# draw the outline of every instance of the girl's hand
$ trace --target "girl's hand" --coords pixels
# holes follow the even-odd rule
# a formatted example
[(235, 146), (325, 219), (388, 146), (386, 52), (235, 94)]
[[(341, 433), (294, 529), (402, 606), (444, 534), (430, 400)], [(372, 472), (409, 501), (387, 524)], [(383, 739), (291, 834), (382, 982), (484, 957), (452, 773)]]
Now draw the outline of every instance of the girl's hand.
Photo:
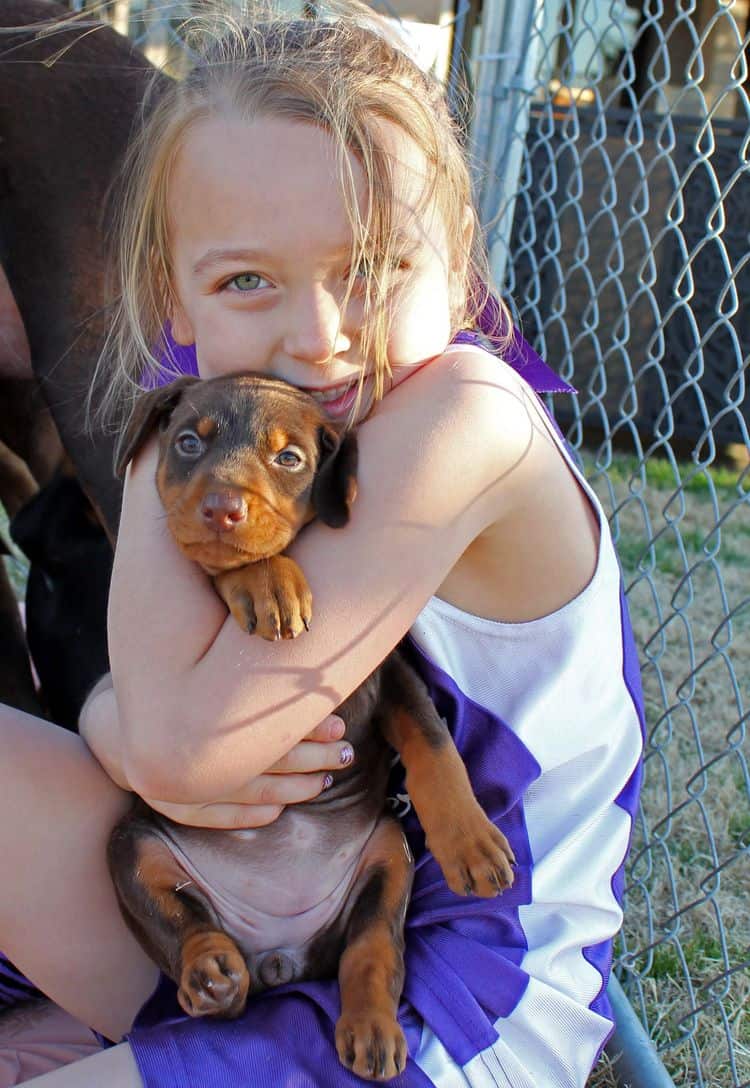
[[(329, 772), (349, 765), (355, 757), (350, 744), (341, 740), (345, 731), (344, 721), (332, 714), (325, 719), (263, 774), (252, 779), (235, 794), (211, 803), (185, 804), (143, 797), (151, 807), (174, 821), (185, 825), (218, 828), (251, 828), (264, 826), (275, 821), (286, 805), (314, 799), (330, 784)], [(131, 790), (123, 767), (119, 742), (118, 710), (111, 677), (108, 673), (98, 683), (88, 697), (79, 718), (79, 732), (103, 768), (122, 789)]]
[(318, 725), (265, 773), (250, 780), (245, 787), (233, 795), (216, 802), (203, 804), (178, 804), (151, 798), (144, 798), (150, 807), (177, 823), (193, 826), (222, 829), (258, 828), (274, 822), (287, 805), (314, 799), (331, 784), (330, 771), (342, 769), (353, 761), (354, 753), (348, 742), (341, 742), (345, 728), (342, 719), (332, 715)]

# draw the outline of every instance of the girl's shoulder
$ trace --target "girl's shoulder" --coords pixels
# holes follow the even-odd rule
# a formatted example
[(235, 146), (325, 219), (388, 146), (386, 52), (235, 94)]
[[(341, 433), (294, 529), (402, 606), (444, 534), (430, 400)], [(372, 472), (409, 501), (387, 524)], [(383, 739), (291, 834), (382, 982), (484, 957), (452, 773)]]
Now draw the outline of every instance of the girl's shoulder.
[[(442, 374), (433, 377), (443, 396), (456, 398), (453, 440), (458, 445), (467, 483), (466, 500), (482, 511), (482, 526), (442, 584), (437, 594), (463, 611), (497, 621), (525, 622), (551, 613), (576, 597), (591, 579), (597, 562), (601, 519), (536, 390), (515, 367), (475, 345), (452, 345), (441, 359)], [(553, 384), (555, 377), (550, 370), (541, 380), (544, 385)]]
[(417, 375), (424, 390), (419, 396), (425, 396), (436, 421), (446, 417), (455, 427), (448, 431), (455, 441), (468, 441), (473, 457), (476, 453), (474, 438), (481, 436), (488, 443), (487, 454), (496, 468), (498, 454), (513, 455), (514, 446), (524, 450), (528, 442), (531, 424), (530, 402), (538, 400), (535, 391), (516, 369), (502, 358), (478, 344), (459, 343), (450, 344), (443, 353)]

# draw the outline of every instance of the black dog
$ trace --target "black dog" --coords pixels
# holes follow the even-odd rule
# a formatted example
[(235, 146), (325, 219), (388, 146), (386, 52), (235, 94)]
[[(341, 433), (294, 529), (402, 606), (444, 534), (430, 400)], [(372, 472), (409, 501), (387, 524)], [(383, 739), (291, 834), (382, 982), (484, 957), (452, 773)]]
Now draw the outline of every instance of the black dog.
[(31, 561), (26, 590), (27, 643), (40, 680), (42, 702), (51, 721), (76, 731), (79, 713), (87, 695), (99, 678), (109, 670), (106, 627), (106, 613), (113, 554), (107, 537), (77, 480), (62, 468), (16, 515), (10, 523), (11, 537)]

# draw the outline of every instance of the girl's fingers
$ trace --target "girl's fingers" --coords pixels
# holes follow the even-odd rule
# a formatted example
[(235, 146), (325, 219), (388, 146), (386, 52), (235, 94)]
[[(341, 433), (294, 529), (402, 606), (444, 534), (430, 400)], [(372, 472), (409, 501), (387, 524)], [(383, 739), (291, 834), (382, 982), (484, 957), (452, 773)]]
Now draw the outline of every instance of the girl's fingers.
[(278, 818), (284, 806), (314, 799), (332, 783), (331, 773), (319, 772), (308, 774), (293, 773), (261, 775), (251, 781), (241, 795), (237, 795), (228, 800), (202, 805), (185, 805), (151, 799), (145, 799), (152, 808), (178, 823), (192, 826), (229, 829), (262, 827)]
[(307, 774), (313, 772), (329, 770), (340, 770), (352, 764), (354, 760), (354, 753), (351, 745), (347, 742), (323, 743), (306, 740), (299, 743), (268, 770), (268, 775)]
[(326, 742), (340, 740), (344, 735), (345, 729), (345, 725), (342, 719), (336, 715), (330, 715), (315, 727), (304, 739), (308, 741)]
[(185, 805), (145, 798), (151, 807), (179, 824), (220, 829), (231, 829), (263, 827), (277, 819), (286, 805), (312, 800), (332, 783), (331, 771), (340, 770), (353, 763), (354, 753), (350, 744), (341, 740), (345, 730), (344, 722), (333, 714), (327, 718), (265, 773), (255, 778), (240, 792), (229, 799), (202, 805)]
[(283, 805), (273, 805), (218, 803), (200, 806), (178, 805), (160, 802), (150, 805), (175, 822), (189, 826), (217, 829), (243, 829), (263, 827), (275, 821), (283, 810)]

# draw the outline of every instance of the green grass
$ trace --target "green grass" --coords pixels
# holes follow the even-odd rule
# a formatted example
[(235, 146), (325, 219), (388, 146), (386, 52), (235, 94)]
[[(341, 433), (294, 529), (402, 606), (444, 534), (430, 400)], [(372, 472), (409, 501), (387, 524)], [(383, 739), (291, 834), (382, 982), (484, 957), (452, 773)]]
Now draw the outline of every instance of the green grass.
[[(680, 940), (680, 946), (684, 960), (693, 981), (697, 981), (702, 974), (714, 971), (725, 963), (720, 940), (703, 930), (699, 930), (694, 936), (687, 940)], [(674, 944), (670, 941), (660, 945), (654, 949), (650, 977), (656, 980), (669, 979), (679, 979), (684, 977), (684, 967)]]
[(731, 813), (728, 823), (728, 835), (738, 848), (746, 848), (750, 846), (750, 811), (740, 811), (736, 810)]
[(28, 569), (28, 563), (25, 557), (12, 543), (8, 529), (8, 519), (2, 506), (0, 503), (0, 540), (11, 549), (11, 555), (0, 555), (0, 562), (4, 562), (12, 585), (18, 598), (23, 600)]
[(616, 542), (616, 548), (624, 570), (629, 573), (633, 573), (637, 570), (648, 570), (653, 569), (678, 576), (684, 574), (686, 569), (675, 540), (665, 536), (661, 537), (648, 548), (648, 542), (643, 536), (628, 532), (622, 532)]
[[(636, 455), (615, 453), (606, 473), (612, 483), (629, 484), (632, 478), (640, 478), (645, 474), (645, 481), (648, 486), (659, 491), (674, 491), (679, 487), (688, 493), (699, 494), (709, 494), (711, 485), (725, 495), (750, 495), (750, 480), (735, 468), (722, 465), (696, 466), (689, 462), (678, 463), (676, 469), (667, 458), (650, 457), (644, 466)], [(593, 477), (598, 471), (593, 454), (583, 452), (581, 456), (586, 474)]]

